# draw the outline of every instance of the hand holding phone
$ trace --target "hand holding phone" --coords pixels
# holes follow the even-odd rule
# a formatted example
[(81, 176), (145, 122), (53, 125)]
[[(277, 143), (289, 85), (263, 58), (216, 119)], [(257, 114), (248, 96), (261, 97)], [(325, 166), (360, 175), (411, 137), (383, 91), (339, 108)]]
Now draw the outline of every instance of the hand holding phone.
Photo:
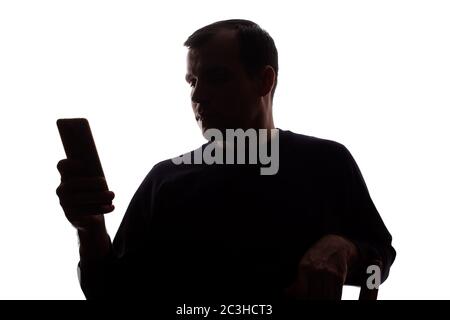
[(78, 229), (91, 228), (104, 223), (102, 214), (110, 212), (114, 210), (112, 203), (114, 197), (114, 193), (109, 191), (89, 124), (87, 120), (83, 118), (74, 118), (72, 119), (57, 119), (57, 125), (67, 158), (60, 161), (57, 167), (61, 175), (61, 182), (56, 191), (67, 218)]

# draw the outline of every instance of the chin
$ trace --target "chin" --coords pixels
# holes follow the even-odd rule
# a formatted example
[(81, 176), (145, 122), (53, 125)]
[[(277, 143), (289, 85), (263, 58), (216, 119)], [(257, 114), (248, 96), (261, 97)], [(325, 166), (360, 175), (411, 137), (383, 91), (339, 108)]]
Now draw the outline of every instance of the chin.
[(202, 133), (203, 134), (204, 134), (206, 130), (210, 128), (206, 123), (201, 120), (197, 120), (197, 124), (199, 127)]
[(210, 125), (206, 123), (201, 121), (202, 120), (198, 120), (197, 123), (201, 131), (203, 136), (208, 140), (208, 139), (205, 135), (205, 131), (209, 129), (213, 129), (220, 130), (224, 136), (225, 134), (225, 129), (221, 129), (221, 128), (216, 126)]

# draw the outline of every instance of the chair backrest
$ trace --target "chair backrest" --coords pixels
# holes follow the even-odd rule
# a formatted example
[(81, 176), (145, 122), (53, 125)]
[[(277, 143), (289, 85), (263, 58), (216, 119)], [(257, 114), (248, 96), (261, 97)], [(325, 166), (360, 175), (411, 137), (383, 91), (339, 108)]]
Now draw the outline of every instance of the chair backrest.
[[(374, 288), (370, 289), (367, 284), (367, 279), (361, 279), (361, 282), (357, 285), (361, 287), (359, 294), (359, 300), (377, 300), (378, 294), (378, 288)], [(367, 265), (370, 266), (378, 266), (381, 271), (382, 268), (382, 262), (379, 260), (373, 260)]]
[(361, 287), (359, 295), (359, 300), (377, 300), (378, 293), (378, 289), (374, 288), (375, 289), (370, 289), (366, 286), (368, 285), (362, 284)]

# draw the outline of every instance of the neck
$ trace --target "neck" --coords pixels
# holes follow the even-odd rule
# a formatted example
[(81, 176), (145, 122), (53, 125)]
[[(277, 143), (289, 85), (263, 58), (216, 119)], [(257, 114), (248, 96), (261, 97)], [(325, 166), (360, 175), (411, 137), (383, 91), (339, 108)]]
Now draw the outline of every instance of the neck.
[(260, 105), (259, 111), (257, 116), (255, 118), (254, 125), (249, 127), (251, 127), (257, 129), (266, 129), (268, 130), (275, 129), (275, 127), (273, 119), (272, 108), (272, 104), (270, 100), (266, 101), (263, 100)]

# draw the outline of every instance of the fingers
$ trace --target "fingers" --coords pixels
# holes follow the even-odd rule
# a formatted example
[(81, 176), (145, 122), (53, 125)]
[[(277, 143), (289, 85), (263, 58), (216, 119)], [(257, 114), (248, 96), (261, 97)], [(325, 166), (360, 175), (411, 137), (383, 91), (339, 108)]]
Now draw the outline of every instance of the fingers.
[(71, 193), (65, 193), (60, 196), (60, 203), (62, 207), (80, 207), (96, 205), (111, 205), (115, 195), (112, 191), (105, 191), (101, 192), (93, 192)]
[[(90, 215), (95, 215), (108, 213), (113, 211), (115, 206), (111, 205), (115, 195), (112, 191), (109, 191), (104, 177), (75, 177), (61, 182), (56, 191), (57, 196), (59, 197), (60, 203), (69, 221), (73, 221), (79, 217)], [(63, 171), (66, 169), (67, 162), (62, 161), (58, 166)]]
[(347, 277), (349, 263), (348, 258), (349, 247), (347, 242), (342, 240), (342, 238), (337, 236), (325, 236), (311, 247), (307, 251), (301, 259), (299, 263), (296, 283), (291, 286), (288, 291), (293, 294), (292, 298), (297, 299), (329, 299), (336, 300), (341, 299), (344, 282)]
[(337, 275), (328, 272), (320, 271), (311, 271), (305, 276), (307, 285), (305, 286), (306, 290), (305, 289), (306, 294), (305, 295), (306, 299), (315, 300), (340, 300), (342, 295), (342, 290), (343, 284)]
[(340, 300), (342, 297), (342, 288), (344, 283), (340, 277), (333, 273), (323, 270), (319, 270), (312, 267), (301, 267), (299, 270), (298, 276), (294, 283), (284, 291), (286, 295), (289, 299), (298, 300)]
[(66, 194), (71, 193), (94, 192), (107, 191), (107, 186), (106, 179), (103, 177), (80, 177), (74, 178), (66, 181), (62, 181), (56, 190), (56, 194), (60, 197)]
[(58, 170), (61, 176), (61, 181), (66, 181), (70, 179), (70, 178), (83, 176), (83, 172), (85, 171), (85, 168), (82, 162), (72, 159), (63, 159), (58, 162), (57, 167)]
[(99, 205), (83, 206), (69, 207), (65, 207), (64, 210), (70, 221), (73, 221), (77, 219), (77, 217), (83, 217), (99, 215), (106, 214), (111, 212), (115, 209), (114, 205), (110, 204), (111, 205)]

